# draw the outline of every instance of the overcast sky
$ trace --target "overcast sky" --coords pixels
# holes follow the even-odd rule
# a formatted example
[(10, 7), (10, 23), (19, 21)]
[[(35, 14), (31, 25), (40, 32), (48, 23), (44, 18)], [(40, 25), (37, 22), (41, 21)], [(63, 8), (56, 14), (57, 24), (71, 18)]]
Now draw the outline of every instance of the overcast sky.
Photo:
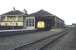
[(40, 10), (41, 9), (43, 9), (57, 16), (65, 21), (66, 22), (64, 23), (69, 25), (73, 23), (76, 23), (76, 0), (0, 0), (0, 14), (2, 14), (9, 11), (13, 10), (13, 6), (14, 7), (18, 10), (24, 11), (22, 10), (25, 9), (27, 10), (29, 14)]

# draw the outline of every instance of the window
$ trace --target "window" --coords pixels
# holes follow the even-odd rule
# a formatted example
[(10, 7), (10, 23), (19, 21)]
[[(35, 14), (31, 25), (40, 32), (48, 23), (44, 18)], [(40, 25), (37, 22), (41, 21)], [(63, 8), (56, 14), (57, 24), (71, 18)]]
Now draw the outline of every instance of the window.
[(23, 26), (23, 22), (16, 22), (16, 26)]
[(23, 21), (23, 16), (7, 16), (7, 21), (18, 21), (16, 22), (20, 21), (18, 22)]
[(7, 16), (7, 21), (16, 21), (16, 16)]
[(23, 16), (18, 16), (18, 21), (23, 21)]
[(34, 26), (34, 19), (27, 19), (26, 24), (26, 26)]

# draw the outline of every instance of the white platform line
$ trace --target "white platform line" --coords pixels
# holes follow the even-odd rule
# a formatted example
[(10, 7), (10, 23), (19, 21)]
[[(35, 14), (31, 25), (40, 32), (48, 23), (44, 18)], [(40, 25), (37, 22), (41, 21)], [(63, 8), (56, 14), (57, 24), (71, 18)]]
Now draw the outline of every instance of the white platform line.
[(24, 31), (33, 30), (37, 30), (35, 29), (12, 29), (10, 30), (0, 30), (0, 32), (13, 32), (16, 31), (14, 32), (19, 31)]

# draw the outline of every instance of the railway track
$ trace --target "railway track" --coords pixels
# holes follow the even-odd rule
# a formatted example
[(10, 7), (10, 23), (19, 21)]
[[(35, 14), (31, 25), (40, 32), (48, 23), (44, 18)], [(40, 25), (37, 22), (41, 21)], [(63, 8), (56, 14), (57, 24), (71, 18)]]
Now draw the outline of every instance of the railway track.
[(54, 42), (58, 39), (62, 37), (69, 32), (69, 28), (67, 31), (65, 30), (59, 33), (49, 36), (39, 40), (25, 45), (15, 48), (11, 49), (12, 50), (42, 50), (44, 48), (50, 43), (50, 44)]

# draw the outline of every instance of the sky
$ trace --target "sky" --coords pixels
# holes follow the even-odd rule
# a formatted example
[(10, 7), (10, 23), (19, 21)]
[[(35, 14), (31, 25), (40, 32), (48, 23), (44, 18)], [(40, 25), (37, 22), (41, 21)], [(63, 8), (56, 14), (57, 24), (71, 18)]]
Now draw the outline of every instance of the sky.
[(28, 14), (33, 13), (40, 10), (41, 9), (43, 9), (55, 15), (64, 20), (66, 25), (71, 25), (72, 23), (76, 23), (76, 0), (0, 0), (0, 15), (6, 12), (13, 10), (13, 7), (17, 8), (16, 9), (21, 11), (24, 12), (23, 10), (26, 9), (28, 12)]

